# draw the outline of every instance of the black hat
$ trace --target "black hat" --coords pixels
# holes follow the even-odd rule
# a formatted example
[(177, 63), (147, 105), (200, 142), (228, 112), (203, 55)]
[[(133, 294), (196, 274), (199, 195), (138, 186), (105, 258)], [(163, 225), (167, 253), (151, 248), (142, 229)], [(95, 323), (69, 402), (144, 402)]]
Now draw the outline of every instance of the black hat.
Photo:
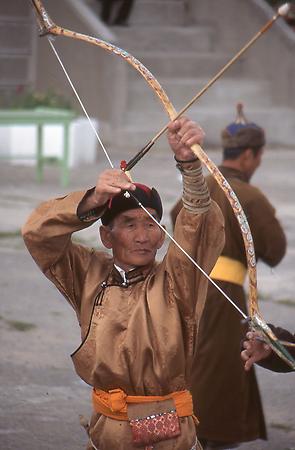
[[(144, 184), (134, 183), (136, 188), (129, 197), (125, 195), (125, 191), (118, 194), (109, 200), (106, 211), (104, 213), (101, 218), (102, 225), (107, 225), (120, 213), (131, 209), (135, 209), (140, 207), (138, 203), (139, 202), (146, 208), (151, 208), (155, 210), (158, 215), (158, 219), (161, 220), (163, 212), (162, 203), (159, 195), (155, 188), (150, 188)], [(138, 202), (132, 197), (135, 196)]]
[(249, 148), (259, 148), (265, 146), (265, 134), (263, 128), (262, 128), (253, 122), (248, 122), (243, 112), (243, 107), (242, 103), (237, 103), (237, 116), (236, 121), (230, 124), (221, 132), (222, 144), (223, 149), (239, 150)]

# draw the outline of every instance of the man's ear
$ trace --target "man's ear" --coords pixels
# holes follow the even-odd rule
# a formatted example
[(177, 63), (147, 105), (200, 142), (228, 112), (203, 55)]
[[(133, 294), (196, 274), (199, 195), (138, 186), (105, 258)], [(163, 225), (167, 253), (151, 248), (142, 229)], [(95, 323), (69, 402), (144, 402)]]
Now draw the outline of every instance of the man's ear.
[(106, 248), (111, 249), (113, 249), (112, 248), (111, 229), (109, 227), (102, 225), (101, 225), (99, 229), (100, 237), (103, 244)]
[(241, 171), (246, 172), (247, 172), (249, 165), (253, 159), (253, 153), (251, 149), (250, 148), (246, 148), (241, 154), (239, 158), (239, 162), (241, 170)]
[(253, 150), (251, 148), (247, 148), (243, 153), (242, 155), (244, 156), (244, 160), (247, 161), (252, 160), (254, 155)]
[[(166, 235), (165, 235), (164, 231), (160, 229), (161, 233), (160, 239), (159, 239), (157, 247), (158, 251), (161, 248), (165, 240)], [(166, 226), (164, 225), (161, 226), (166, 230)]]

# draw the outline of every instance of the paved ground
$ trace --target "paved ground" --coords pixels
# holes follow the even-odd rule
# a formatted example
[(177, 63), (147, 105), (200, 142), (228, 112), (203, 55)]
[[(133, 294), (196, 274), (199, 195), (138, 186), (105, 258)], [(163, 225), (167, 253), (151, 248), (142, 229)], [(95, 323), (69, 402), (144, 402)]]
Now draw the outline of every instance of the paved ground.
[[(89, 388), (78, 379), (73, 370), (69, 355), (79, 344), (79, 331), (74, 314), (59, 294), (40, 273), (25, 249), (19, 234), (20, 227), (29, 213), (40, 201), (69, 191), (91, 186), (95, 181), (96, 173), (107, 165), (99, 161), (94, 167), (86, 167), (72, 171), (70, 188), (64, 189), (59, 186), (58, 172), (51, 167), (46, 168), (44, 181), (41, 185), (35, 184), (33, 168), (0, 163), (0, 244), (1, 266), (0, 279), (1, 291), (0, 314), (0, 450), (81, 450), (85, 448), (86, 436), (79, 424), (79, 414), (90, 415)], [(295, 185), (295, 152), (277, 149), (267, 153), (262, 167), (253, 180), (272, 200), (285, 227), (289, 243), (288, 253), (279, 268), (274, 271), (259, 265), (259, 288), (262, 312), (267, 319), (294, 330), (295, 297), (294, 290), (295, 233), (295, 203), (294, 199)], [(295, 403), (294, 374), (277, 374), (259, 369), (258, 374), (269, 431), (269, 441), (244, 444), (240, 450), (295, 450), (295, 431), (294, 410)], [(139, 164), (133, 178), (155, 185), (163, 195), (166, 211), (164, 222), (170, 227), (168, 212), (178, 195), (179, 183), (169, 154), (155, 149), (152, 155)], [(95, 226), (76, 237), (86, 243), (96, 244), (97, 230)], [(218, 161), (217, 152), (210, 152), (211, 157)], [(119, 157), (115, 154), (113, 158), (117, 161)]]

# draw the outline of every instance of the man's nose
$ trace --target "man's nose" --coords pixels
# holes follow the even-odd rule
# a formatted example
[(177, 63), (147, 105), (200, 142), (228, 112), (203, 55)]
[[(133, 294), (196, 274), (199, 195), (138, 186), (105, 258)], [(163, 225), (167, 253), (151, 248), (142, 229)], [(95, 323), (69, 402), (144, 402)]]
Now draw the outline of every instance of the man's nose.
[(137, 242), (144, 242), (148, 241), (148, 231), (145, 226), (140, 226), (136, 228), (135, 239)]

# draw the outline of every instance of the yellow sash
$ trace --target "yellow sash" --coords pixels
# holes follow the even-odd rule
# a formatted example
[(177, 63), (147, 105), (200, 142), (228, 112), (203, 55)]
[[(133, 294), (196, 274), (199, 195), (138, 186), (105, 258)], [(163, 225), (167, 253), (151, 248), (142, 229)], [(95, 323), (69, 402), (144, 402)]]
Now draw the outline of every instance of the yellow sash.
[(228, 257), (220, 256), (217, 261), (213, 269), (210, 274), (210, 277), (216, 280), (224, 281), (236, 284), (243, 286), (247, 274), (247, 270), (243, 263)]

